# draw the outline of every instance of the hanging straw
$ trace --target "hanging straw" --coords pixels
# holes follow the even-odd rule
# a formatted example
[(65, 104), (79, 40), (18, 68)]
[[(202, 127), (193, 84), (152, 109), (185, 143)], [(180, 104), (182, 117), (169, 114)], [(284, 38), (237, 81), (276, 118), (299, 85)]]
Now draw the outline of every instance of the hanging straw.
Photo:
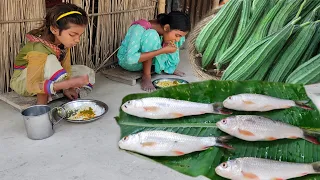
[[(0, 0), (0, 37), (1, 41), (0, 56), (0, 93), (9, 91), (10, 80), (13, 70), (13, 66), (15, 58), (19, 51), (22, 45), (25, 41), (25, 34), (31, 30), (37, 27), (42, 21), (44, 17), (45, 13), (45, 1), (41, 0)], [(22, 21), (25, 19), (30, 21)]]

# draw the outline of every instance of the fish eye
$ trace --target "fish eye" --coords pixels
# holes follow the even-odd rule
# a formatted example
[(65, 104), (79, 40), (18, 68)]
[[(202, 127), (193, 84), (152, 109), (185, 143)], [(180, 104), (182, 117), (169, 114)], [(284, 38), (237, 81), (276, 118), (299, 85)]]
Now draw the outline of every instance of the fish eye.
[(228, 168), (228, 164), (227, 163), (223, 163), (222, 166), (224, 168)]
[(130, 102), (132, 101), (128, 101), (128, 104), (132, 103)]
[(227, 124), (227, 120), (225, 119), (223, 119), (222, 122), (223, 124)]
[(229, 96), (228, 99), (231, 100), (232, 98), (233, 97)]
[(128, 136), (126, 136), (122, 139), (125, 141), (128, 140)]

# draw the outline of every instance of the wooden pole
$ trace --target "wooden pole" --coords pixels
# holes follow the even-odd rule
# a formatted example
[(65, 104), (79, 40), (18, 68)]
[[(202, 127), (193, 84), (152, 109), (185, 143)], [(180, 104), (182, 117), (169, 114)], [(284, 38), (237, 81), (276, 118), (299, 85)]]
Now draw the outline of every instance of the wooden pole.
[(217, 9), (219, 6), (220, 1), (218, 0), (213, 0), (213, 5), (212, 9)]
[(158, 3), (158, 14), (165, 13), (166, 0), (159, 0)]

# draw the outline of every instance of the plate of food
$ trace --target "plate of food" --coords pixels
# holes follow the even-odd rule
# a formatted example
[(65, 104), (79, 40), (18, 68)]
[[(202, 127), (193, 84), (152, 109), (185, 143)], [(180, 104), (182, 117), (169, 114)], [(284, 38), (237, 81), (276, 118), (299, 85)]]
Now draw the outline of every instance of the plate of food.
[(157, 79), (152, 82), (155, 87), (158, 88), (163, 88), (179, 85), (184, 84), (188, 84), (189, 82), (185, 80), (176, 78), (159, 78), (161, 79)]
[(94, 121), (102, 117), (108, 110), (108, 106), (104, 103), (100, 101), (96, 100), (86, 100), (80, 99), (82, 100), (77, 100), (65, 103), (57, 110), (57, 114), (60, 118), (64, 118), (65, 120), (69, 122), (80, 123), (86, 123)]

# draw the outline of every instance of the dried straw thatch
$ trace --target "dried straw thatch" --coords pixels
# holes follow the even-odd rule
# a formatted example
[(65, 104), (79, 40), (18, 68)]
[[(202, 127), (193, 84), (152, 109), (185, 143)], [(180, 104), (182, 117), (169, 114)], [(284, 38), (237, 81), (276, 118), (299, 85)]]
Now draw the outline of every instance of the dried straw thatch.
[(29, 31), (37, 26), (42, 20), (45, 14), (45, 4), (44, 0), (0, 0), (0, 37), (1, 41), (0, 56), (0, 92), (5, 92), (9, 90), (9, 86), (10, 76), (13, 70), (13, 65), (15, 57), (19, 51), (25, 39), (25, 34)]
[[(89, 26), (83, 36), (80, 44), (72, 50), (72, 60), (73, 64), (83, 64), (97, 70), (105, 65), (109, 65), (116, 61), (114, 54), (131, 23), (135, 20), (142, 18), (149, 19), (154, 18), (156, 10), (157, 1), (153, 0), (82, 0), (82, 6), (88, 13), (90, 17)], [(45, 0), (0, 0), (0, 38), (2, 41), (2, 48), (0, 48), (0, 61), (1, 65), (0, 70), (0, 93), (9, 91), (9, 82), (13, 69), (13, 64), (15, 57), (19, 51), (25, 39), (25, 34), (32, 29), (38, 26), (43, 20), (45, 13)], [(70, 0), (65, 0), (65, 2), (73, 2)]]

